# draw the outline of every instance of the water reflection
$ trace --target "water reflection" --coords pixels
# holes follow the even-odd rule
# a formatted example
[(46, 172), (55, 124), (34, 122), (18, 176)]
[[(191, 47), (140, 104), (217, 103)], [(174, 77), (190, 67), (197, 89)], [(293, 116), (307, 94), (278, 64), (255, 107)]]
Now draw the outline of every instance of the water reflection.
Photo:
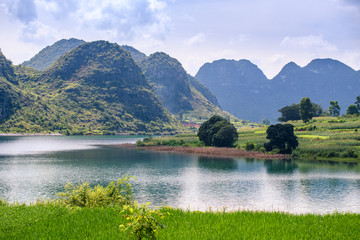
[[(111, 145), (111, 139), (89, 138), (59, 138), (59, 150), (25, 153), (20, 151), (9, 154), (0, 154), (0, 197), (12, 201), (34, 201), (38, 198), (51, 198), (55, 196), (56, 192), (63, 191), (63, 187), (68, 181), (77, 184), (86, 181), (93, 185), (106, 185), (110, 182), (126, 175), (136, 176), (137, 180), (133, 182), (135, 193), (135, 199), (142, 203), (150, 201), (154, 205), (158, 206), (164, 204), (179, 207), (203, 210), (221, 208), (225, 206), (231, 209), (276, 210), (305, 213), (310, 212), (326, 213), (336, 211), (345, 211), (360, 212), (360, 169), (359, 165), (312, 163), (295, 161), (246, 159), (232, 158), (215, 158), (182, 154), (162, 153), (120, 148), (112, 146), (96, 146), (92, 144), (102, 142)], [(0, 149), (4, 149), (4, 145), (11, 143), (19, 146), (16, 139), (2, 141), (0, 137)], [(73, 144), (76, 149), (63, 149), (64, 140)], [(35, 142), (41, 145), (41, 138), (45, 143), (49, 139), (38, 137)], [(20, 139), (22, 143), (31, 142), (32, 138)], [(114, 142), (124, 141), (115, 137)], [(76, 146), (86, 146), (80, 150)], [(55, 143), (58, 138), (51, 138)], [(89, 143), (92, 148), (85, 148)]]
[(198, 165), (200, 168), (204, 168), (216, 171), (219, 170), (228, 170), (226, 171), (232, 170), (236, 170), (238, 167), (238, 161), (235, 160), (231, 158), (218, 158), (202, 156), (199, 156), (198, 159)]
[(297, 170), (298, 166), (294, 161), (288, 160), (265, 160), (264, 162), (264, 166), (265, 166), (268, 173), (273, 174), (291, 174), (295, 172)]

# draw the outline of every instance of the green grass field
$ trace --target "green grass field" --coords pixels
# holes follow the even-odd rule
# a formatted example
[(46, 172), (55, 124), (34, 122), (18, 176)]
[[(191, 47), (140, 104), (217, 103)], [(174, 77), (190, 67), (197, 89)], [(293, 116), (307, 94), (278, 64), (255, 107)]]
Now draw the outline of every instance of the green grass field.
[[(159, 230), (158, 239), (276, 239), (359, 239), (360, 233), (360, 215), (356, 214), (304, 215), (295, 215), (283, 213), (249, 212), (242, 211), (225, 213), (221, 212), (193, 212), (174, 209), (165, 209), (161, 211), (171, 213), (159, 221), (166, 227)], [(49, 204), (38, 204), (31, 206), (20, 205), (10, 206), (0, 206), (0, 239), (110, 239), (131, 239), (129, 233), (120, 230), (119, 225), (127, 223), (121, 212), (122, 207), (82, 208), (73, 209)]]
[[(300, 121), (289, 121), (290, 124), (294, 125), (295, 133), (298, 138), (299, 144), (298, 148), (293, 153), (293, 157), (297, 159), (306, 160), (324, 160), (350, 162), (360, 162), (360, 116), (355, 116), (349, 117), (344, 116), (340, 117), (320, 117), (312, 119), (307, 125)], [(252, 143), (255, 151), (264, 151), (263, 147), (264, 143), (269, 142), (266, 138), (266, 132), (267, 126), (261, 127), (243, 127), (238, 130), (239, 138), (236, 144), (237, 148), (246, 149), (247, 144)], [(182, 146), (198, 147), (203, 145), (195, 135), (181, 135), (147, 139), (140, 144), (142, 145), (159, 145)]]

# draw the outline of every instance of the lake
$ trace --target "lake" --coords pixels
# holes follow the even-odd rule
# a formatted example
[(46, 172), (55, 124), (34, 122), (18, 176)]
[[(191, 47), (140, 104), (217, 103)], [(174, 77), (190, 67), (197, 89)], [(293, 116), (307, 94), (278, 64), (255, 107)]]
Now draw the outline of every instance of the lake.
[(360, 212), (360, 164), (337, 164), (274, 160), (263, 160), (236, 158), (218, 158), (172, 153), (163, 153), (115, 147), (122, 143), (134, 143), (142, 137), (116, 136), (24, 136), (8, 137), (0, 136), (0, 197), (9, 201), (30, 202), (40, 199), (54, 198), (56, 193), (64, 190), (64, 185), (69, 182), (76, 184), (86, 181), (93, 185), (99, 184), (104, 185), (126, 175), (134, 176), (137, 180), (133, 182), (135, 199), (140, 203), (151, 202), (153, 206), (167, 205), (194, 210), (213, 210), (225, 208), (229, 210), (253, 210), (284, 211), (294, 213), (303, 213)]

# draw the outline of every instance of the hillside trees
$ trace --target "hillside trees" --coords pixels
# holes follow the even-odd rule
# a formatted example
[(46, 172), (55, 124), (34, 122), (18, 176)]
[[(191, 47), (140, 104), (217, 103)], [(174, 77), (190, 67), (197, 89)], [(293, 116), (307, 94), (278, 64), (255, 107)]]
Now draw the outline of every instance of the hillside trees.
[(198, 132), (198, 136), (200, 140), (207, 146), (224, 147), (232, 147), (239, 137), (235, 128), (230, 122), (223, 118), (215, 115), (201, 125)]
[(308, 97), (302, 98), (299, 108), (299, 113), (301, 120), (305, 123), (309, 122), (309, 120), (311, 120), (313, 116), (313, 107), (311, 102), (309, 98)]
[(330, 101), (329, 111), (330, 115), (331, 116), (332, 116), (336, 117), (340, 115), (340, 105), (339, 107), (338, 101)]
[[(300, 104), (293, 104), (289, 106), (286, 106), (278, 110), (281, 114), (281, 115), (278, 119), (278, 121), (283, 122), (290, 121), (301, 120), (300, 113)], [(317, 117), (323, 115), (324, 113), (324, 111), (322, 107), (318, 104), (314, 103), (310, 101), (310, 102), (312, 106), (312, 113), (313, 117)]]
[(347, 111), (347, 115), (354, 115), (359, 113), (358, 108), (357, 109), (356, 105), (352, 104), (348, 106)]
[(291, 154), (294, 149), (298, 146), (298, 142), (297, 138), (294, 133), (294, 126), (290, 124), (277, 124), (275, 125), (270, 125), (267, 130), (267, 137), (265, 137), (271, 141), (269, 142), (264, 144), (266, 151), (271, 151), (275, 149), (278, 149), (280, 154)]
[(359, 112), (360, 110), (360, 95), (356, 97), (356, 99), (355, 104)]

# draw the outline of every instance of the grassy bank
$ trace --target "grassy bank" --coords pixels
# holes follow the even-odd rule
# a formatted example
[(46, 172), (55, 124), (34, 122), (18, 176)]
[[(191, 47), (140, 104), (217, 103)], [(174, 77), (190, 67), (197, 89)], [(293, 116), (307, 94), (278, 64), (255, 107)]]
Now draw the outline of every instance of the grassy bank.
[[(225, 213), (219, 212), (194, 212), (172, 209), (161, 209), (162, 212), (171, 213), (160, 221), (166, 227), (159, 229), (158, 239), (357, 239), (360, 234), (360, 214), (353, 214), (307, 215), (295, 215), (283, 213), (249, 212), (242, 211)], [(131, 239), (128, 233), (120, 230), (119, 225), (126, 224), (126, 219), (122, 216), (122, 207), (70, 208), (48, 204), (39, 204), (32, 206), (17, 205), (13, 206), (0, 206), (0, 239)]]
[[(305, 160), (318, 160), (352, 162), (360, 162), (360, 117), (356, 116), (350, 117), (320, 117), (312, 119), (307, 125), (300, 121), (293, 121), (287, 122), (295, 126), (295, 133), (298, 138), (299, 144), (298, 148), (293, 153), (293, 157)], [(269, 142), (266, 138), (266, 127), (258, 127), (254, 128), (242, 128), (238, 130), (239, 137), (236, 144), (236, 148), (249, 151), (264, 152), (265, 150), (263, 147), (264, 143)], [(201, 147), (205, 146), (198, 140), (197, 135), (180, 135), (176, 136), (170, 136), (159, 138), (148, 138), (141, 142), (137, 142), (139, 146), (172, 146)]]

